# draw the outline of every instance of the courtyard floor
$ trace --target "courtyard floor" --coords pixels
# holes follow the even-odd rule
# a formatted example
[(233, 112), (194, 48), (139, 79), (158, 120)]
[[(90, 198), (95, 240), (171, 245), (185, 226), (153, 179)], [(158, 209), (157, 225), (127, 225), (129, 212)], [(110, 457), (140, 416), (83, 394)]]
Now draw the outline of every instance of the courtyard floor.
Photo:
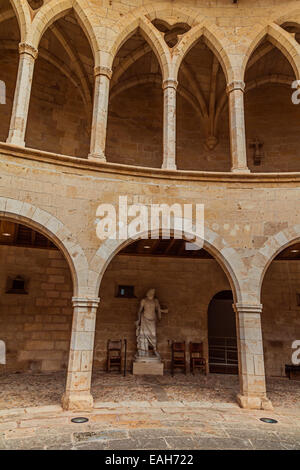
[[(0, 449), (104, 449), (108, 450), (135, 449), (300, 449), (300, 382), (277, 378), (268, 380), (268, 395), (274, 406), (274, 411), (253, 411), (240, 409), (234, 400), (239, 388), (237, 376), (212, 374), (207, 376), (199, 375), (194, 376), (177, 374), (173, 377), (166, 375), (162, 377), (135, 377), (129, 374), (125, 378), (117, 374), (106, 374), (97, 371), (93, 376), (92, 392), (95, 400), (95, 409), (89, 413), (83, 413), (90, 421), (85, 424), (72, 424), (71, 418), (79, 415), (69, 412), (63, 412), (59, 404), (64, 389), (65, 373), (40, 374), (32, 373), (0, 375)], [(271, 417), (277, 420), (278, 424), (266, 424), (260, 421), (260, 417)]]

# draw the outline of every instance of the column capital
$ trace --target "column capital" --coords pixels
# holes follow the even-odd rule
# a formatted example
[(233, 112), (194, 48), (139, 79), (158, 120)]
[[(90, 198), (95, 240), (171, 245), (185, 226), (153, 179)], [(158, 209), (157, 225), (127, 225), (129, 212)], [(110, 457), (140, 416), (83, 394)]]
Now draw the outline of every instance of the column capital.
[(227, 84), (226, 91), (227, 94), (229, 94), (233, 91), (237, 90), (241, 90), (243, 93), (245, 90), (245, 82), (243, 81), (239, 81), (235, 80), (237, 81), (232, 81), (231, 83)]
[(165, 90), (167, 88), (172, 88), (176, 90), (178, 85), (178, 81), (174, 79), (167, 79), (163, 81), (162, 86), (163, 90)]
[(97, 308), (99, 304), (100, 300), (100, 298), (86, 298), (76, 297), (72, 297), (72, 301), (73, 307), (77, 307), (84, 308), (88, 307)]
[(19, 54), (26, 54), (30, 55), (34, 59), (36, 59), (38, 55), (38, 50), (33, 46), (27, 43), (19, 43)]
[(251, 304), (237, 303), (232, 305), (234, 306), (233, 307), (236, 312), (236, 313), (251, 314), (260, 314), (262, 313), (263, 305), (261, 304), (254, 304), (256, 305)]
[(104, 75), (105, 76), (110, 80), (112, 76), (112, 69), (106, 66), (96, 66), (94, 69), (94, 76), (96, 77), (100, 75)]

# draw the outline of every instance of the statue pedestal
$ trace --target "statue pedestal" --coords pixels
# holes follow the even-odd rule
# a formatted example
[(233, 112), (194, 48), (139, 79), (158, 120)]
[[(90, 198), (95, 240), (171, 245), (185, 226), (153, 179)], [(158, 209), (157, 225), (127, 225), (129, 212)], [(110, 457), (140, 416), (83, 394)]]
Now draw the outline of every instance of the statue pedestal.
[(159, 358), (136, 358), (136, 359), (133, 363), (133, 375), (163, 375), (164, 367), (164, 365)]

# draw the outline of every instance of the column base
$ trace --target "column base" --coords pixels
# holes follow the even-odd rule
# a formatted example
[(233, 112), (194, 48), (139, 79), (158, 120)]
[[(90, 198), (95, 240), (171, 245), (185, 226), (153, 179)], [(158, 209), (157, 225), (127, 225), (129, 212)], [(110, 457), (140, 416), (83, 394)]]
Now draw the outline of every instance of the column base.
[(237, 397), (237, 401), (240, 407), (243, 408), (247, 409), (268, 410), (273, 410), (273, 406), (271, 402), (267, 397), (255, 396), (245, 396), (247, 395), (238, 394)]
[(21, 139), (21, 140), (17, 138), (13, 138), (14, 137), (10, 138), (7, 138), (6, 143), (8, 144), (15, 145), (21, 147), (25, 147), (25, 141)]
[(106, 162), (106, 156), (102, 153), (90, 153), (88, 156), (88, 160), (90, 160), (100, 162)]
[(94, 408), (93, 407), (93, 399), (92, 395), (88, 392), (80, 393), (82, 392), (76, 392), (72, 393), (68, 392), (65, 392), (62, 398), (62, 406), (64, 410), (77, 411), (89, 411)]
[(177, 170), (177, 168), (176, 164), (171, 164), (173, 165), (167, 164), (165, 164), (163, 163), (161, 168), (163, 169), (170, 170)]
[(248, 167), (242, 168), (233, 168), (235, 167), (231, 168), (231, 172), (233, 173), (246, 174), (250, 173), (250, 171)]

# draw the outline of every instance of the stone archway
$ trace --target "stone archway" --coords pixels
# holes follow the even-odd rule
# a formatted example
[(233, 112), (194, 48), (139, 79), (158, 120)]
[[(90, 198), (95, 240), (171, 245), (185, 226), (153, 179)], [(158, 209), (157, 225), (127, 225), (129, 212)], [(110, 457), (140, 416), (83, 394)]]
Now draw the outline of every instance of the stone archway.
[[(194, 243), (200, 247), (205, 249), (213, 255), (219, 263), (227, 275), (233, 291), (235, 302), (243, 302), (243, 293), (239, 281), (243, 276), (245, 269), (244, 263), (235, 249), (228, 246), (227, 242), (217, 233), (208, 228), (204, 228), (204, 240), (198, 238)], [(110, 262), (117, 253), (123, 248), (134, 241), (138, 238), (148, 238), (148, 232), (139, 232), (134, 239), (130, 238), (126, 240), (118, 240), (108, 239), (103, 242), (92, 259), (90, 264), (90, 268), (92, 275), (92, 283), (89, 287), (93, 287), (94, 291), (98, 292), (103, 275)], [(167, 228), (162, 227), (157, 231), (157, 235), (164, 233)]]
[(82, 249), (78, 244), (75, 238), (66, 226), (57, 218), (51, 214), (31, 204), (10, 198), (0, 197), (0, 217), (10, 219), (14, 219), (39, 230), (54, 242), (60, 248), (67, 260), (71, 271), (73, 283), (73, 292), (76, 297), (81, 295), (88, 282), (88, 265), (86, 257)]
[[(48, 400), (46, 389), (42, 389), (43, 378), (29, 378), (28, 371), (41, 376), (45, 373), (52, 374), (49, 380), (55, 389), (63, 388), (64, 376), (68, 360), (73, 313), (72, 304), (73, 295), (85, 295), (83, 278), (87, 285), (88, 265), (83, 251), (65, 225), (53, 215), (31, 204), (8, 198), (0, 197), (1, 244), (1, 325), (1, 339), (7, 343), (7, 353), (6, 362), (7, 372), (12, 374), (7, 379), (21, 392), (16, 394), (19, 406), (23, 406), (22, 388), (32, 380), (31, 400)], [(12, 375), (16, 371), (21, 372), (20, 376)]]

